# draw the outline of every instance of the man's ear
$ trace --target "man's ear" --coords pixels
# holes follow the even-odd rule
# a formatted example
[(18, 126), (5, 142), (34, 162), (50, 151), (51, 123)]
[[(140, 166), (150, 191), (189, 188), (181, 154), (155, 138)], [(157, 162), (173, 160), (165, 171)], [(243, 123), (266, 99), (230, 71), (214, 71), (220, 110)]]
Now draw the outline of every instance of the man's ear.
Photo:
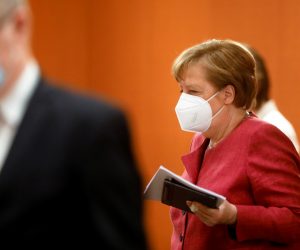
[(28, 36), (29, 32), (30, 32), (31, 20), (31, 13), (29, 7), (26, 5), (22, 5), (18, 7), (17, 7), (13, 14), (12, 18), (14, 26), (15, 32), (20, 36)]
[(232, 104), (234, 102), (235, 96), (235, 89), (233, 85), (225, 85), (227, 86), (223, 89), (224, 93), (224, 103), (227, 104)]

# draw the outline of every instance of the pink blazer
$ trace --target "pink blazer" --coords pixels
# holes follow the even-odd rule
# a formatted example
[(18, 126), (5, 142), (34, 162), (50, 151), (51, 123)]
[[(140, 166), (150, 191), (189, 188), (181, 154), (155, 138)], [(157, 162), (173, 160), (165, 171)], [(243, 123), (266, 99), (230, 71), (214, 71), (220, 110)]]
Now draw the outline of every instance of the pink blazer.
[[(300, 249), (300, 161), (299, 156), (290, 140), (277, 128), (254, 117), (248, 117), (235, 130), (214, 148), (206, 150), (209, 139), (203, 141), (203, 137), (195, 136), (190, 153), (182, 158), (184, 164), (186, 168), (183, 174), (184, 178), (200, 186), (221, 194), (226, 197), (228, 201), (236, 205), (238, 210), (237, 223), (234, 230), (229, 230), (227, 225), (218, 225), (210, 228), (204, 224), (194, 215), (190, 213), (183, 213), (180, 209), (171, 208), (170, 212), (173, 225), (173, 232), (171, 242), (171, 250), (198, 250), (255, 249)], [(235, 237), (229, 233), (235, 231)]]

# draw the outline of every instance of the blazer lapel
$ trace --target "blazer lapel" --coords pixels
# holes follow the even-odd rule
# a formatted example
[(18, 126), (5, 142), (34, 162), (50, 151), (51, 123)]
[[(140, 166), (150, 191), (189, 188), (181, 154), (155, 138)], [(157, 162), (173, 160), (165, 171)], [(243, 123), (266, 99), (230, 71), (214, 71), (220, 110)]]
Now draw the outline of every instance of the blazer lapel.
[(23, 160), (27, 158), (32, 159), (37, 152), (32, 152), (33, 150), (28, 146), (29, 142), (32, 146), (34, 140), (43, 132), (39, 130), (42, 127), (40, 123), (45, 124), (44, 129), (47, 124), (47, 119), (45, 116), (45, 108), (48, 108), (47, 104), (45, 104), (46, 99), (46, 95), (44, 95), (45, 87), (41, 79), (29, 103), (23, 119), (16, 134), (8, 154), (1, 171), (0, 178), (1, 180), (5, 180), (6, 177), (12, 173), (16, 173), (20, 172), (20, 168), (25, 167), (27, 162)]
[(190, 153), (183, 156), (182, 157), (182, 161), (184, 165), (189, 176), (193, 183), (195, 183), (197, 179), (203, 160), (205, 152), (209, 143), (209, 139), (205, 139), (201, 146), (199, 147), (194, 151), (193, 151)]

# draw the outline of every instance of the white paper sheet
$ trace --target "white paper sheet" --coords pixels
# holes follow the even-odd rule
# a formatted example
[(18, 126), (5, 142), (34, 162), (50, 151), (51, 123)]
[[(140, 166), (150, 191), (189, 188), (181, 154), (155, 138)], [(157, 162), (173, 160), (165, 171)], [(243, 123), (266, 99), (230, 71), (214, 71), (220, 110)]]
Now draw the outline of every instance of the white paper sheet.
[(195, 190), (216, 196), (219, 200), (218, 204), (222, 203), (226, 198), (225, 197), (221, 195), (206, 189), (200, 187), (184, 179), (180, 176), (174, 173), (163, 166), (160, 166), (159, 168), (149, 182), (146, 187), (144, 193), (144, 199), (155, 200), (161, 201), (162, 194), (163, 190), (164, 180), (166, 179), (170, 179), (168, 180), (174, 179), (188, 187), (189, 187)]

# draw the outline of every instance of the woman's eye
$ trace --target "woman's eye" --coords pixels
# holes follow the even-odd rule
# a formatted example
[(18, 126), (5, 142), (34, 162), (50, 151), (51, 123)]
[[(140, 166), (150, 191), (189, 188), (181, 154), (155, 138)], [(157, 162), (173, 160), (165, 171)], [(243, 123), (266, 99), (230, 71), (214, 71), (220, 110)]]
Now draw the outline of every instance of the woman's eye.
[(199, 95), (199, 92), (197, 91), (190, 90), (188, 93), (192, 95)]

